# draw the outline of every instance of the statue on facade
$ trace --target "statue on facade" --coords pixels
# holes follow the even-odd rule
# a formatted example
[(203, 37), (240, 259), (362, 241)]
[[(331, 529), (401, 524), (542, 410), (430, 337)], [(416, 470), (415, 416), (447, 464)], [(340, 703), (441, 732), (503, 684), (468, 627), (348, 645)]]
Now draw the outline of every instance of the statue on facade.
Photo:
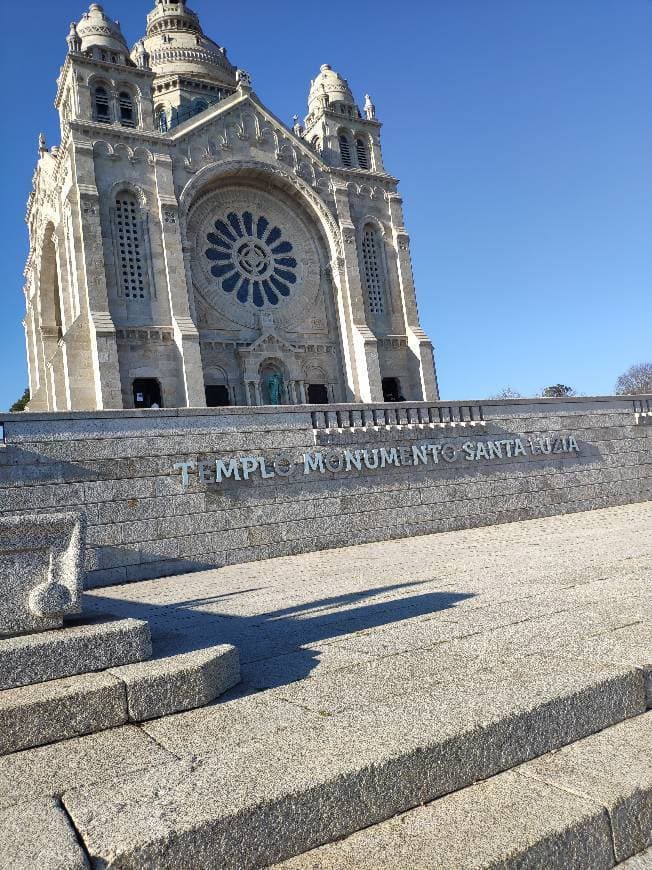
[(277, 373), (271, 373), (267, 379), (267, 386), (271, 405), (277, 406), (282, 404), (283, 384), (283, 379), (281, 375)]

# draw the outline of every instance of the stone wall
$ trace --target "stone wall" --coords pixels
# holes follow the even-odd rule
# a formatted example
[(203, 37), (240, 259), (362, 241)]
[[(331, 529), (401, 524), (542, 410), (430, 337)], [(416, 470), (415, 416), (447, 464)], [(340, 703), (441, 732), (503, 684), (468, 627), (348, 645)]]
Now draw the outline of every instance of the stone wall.
[[(517, 401), (434, 405), (247, 408), (6, 415), (3, 419), (5, 444), (0, 450), (0, 515), (83, 510), (88, 524), (87, 585), (91, 587), (346, 545), (512, 521), (652, 499), (652, 397)], [(215, 461), (261, 456), (266, 463), (247, 479), (204, 482), (215, 477)], [(341, 463), (344, 470), (304, 473), (304, 454), (319, 454), (334, 467)], [(370, 465), (384, 447), (386, 467), (358, 469), (364, 449)], [(188, 469), (188, 486), (176, 464), (206, 462)], [(288, 477), (288, 459), (299, 464)]]

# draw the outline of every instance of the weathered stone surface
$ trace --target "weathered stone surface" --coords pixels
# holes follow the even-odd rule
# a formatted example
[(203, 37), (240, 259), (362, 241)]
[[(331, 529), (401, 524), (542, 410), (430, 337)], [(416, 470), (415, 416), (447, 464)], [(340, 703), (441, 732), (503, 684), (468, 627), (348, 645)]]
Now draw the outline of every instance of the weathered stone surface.
[(652, 847), (618, 865), (621, 870), (650, 870), (652, 867)]
[(528, 764), (520, 769), (523, 774), (592, 800), (607, 808), (611, 822), (616, 860), (621, 861), (645, 849), (652, 841), (652, 712), (624, 722)]
[(85, 524), (83, 517), (77, 514), (67, 513), (0, 517), (0, 636), (39, 631), (60, 627), (64, 616), (80, 612), (84, 566)]
[(127, 722), (128, 718), (125, 686), (120, 680), (107, 673), (99, 673), (67, 678), (0, 692), (0, 754), (6, 754), (112, 728)]
[(151, 634), (147, 622), (134, 619), (103, 621), (77, 625), (51, 632), (17, 637), (0, 640), (0, 690), (23, 686), (90, 672), (105, 670), (111, 667), (141, 661), (150, 657), (152, 652)]
[(125, 685), (129, 716), (132, 721), (139, 722), (193, 709), (207, 705), (240, 681), (240, 671), (238, 651), (232, 646), (224, 645), (112, 669), (111, 673)]
[(174, 757), (138, 728), (130, 724), (119, 728), (61, 742), (0, 757), (0, 811), (17, 803), (31, 802), (42, 797), (59, 796), (68, 789), (100, 783), (114, 778), (125, 779), (134, 772), (168, 762)]
[(285, 870), (393, 870), (400, 867), (415, 870), (474, 870), (498, 867), (510, 870), (525, 868), (604, 870), (613, 867), (614, 860), (607, 814), (600, 806), (590, 801), (539, 782), (531, 784), (512, 772), (505, 773), (380, 824), (354, 834), (339, 842), (324, 846), (276, 865)]
[(33, 803), (19, 804), (0, 812), (0, 870), (88, 870), (89, 864), (64, 811), (54, 799), (44, 799)]
[(117, 867), (135, 860), (161, 868), (172, 868), (185, 861), (207, 868), (263, 866), (380, 821), (420, 803), (464, 787), (479, 778), (487, 777), (644, 709), (643, 677), (635, 670), (602, 669), (546, 670), (544, 660), (534, 663), (526, 682), (506, 673), (476, 683), (472, 696), (458, 684), (339, 716), (328, 716), (305, 730), (286, 729), (221, 753), (218, 745), (206, 749), (217, 754), (164, 766), (127, 781), (114, 781), (98, 787), (67, 792), (62, 799), (93, 858)]

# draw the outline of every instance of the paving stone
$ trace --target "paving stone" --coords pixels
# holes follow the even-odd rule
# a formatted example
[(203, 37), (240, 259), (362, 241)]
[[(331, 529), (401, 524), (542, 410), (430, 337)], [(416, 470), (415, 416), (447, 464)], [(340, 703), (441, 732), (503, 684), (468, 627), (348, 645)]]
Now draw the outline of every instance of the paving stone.
[(106, 673), (79, 676), (13, 689), (0, 692), (0, 754), (4, 755), (26, 749), (116, 727), (128, 721), (126, 690), (120, 680)]
[(652, 847), (625, 861), (617, 866), (622, 870), (650, 870), (652, 867)]
[(142, 866), (173, 868), (185, 862), (207, 868), (260, 867), (384, 820), (411, 807), (491, 775), (644, 709), (643, 675), (633, 670), (579, 668), (574, 674), (547, 671), (541, 661), (541, 674), (533, 674), (529, 691), (502, 678), (475, 686), (470, 697), (453, 687), (389, 705), (360, 710), (346, 716), (324, 717), (320, 723), (303, 730), (286, 729), (271, 735), (263, 744), (254, 741), (220, 754), (219, 746), (206, 749), (219, 754), (165, 766), (133, 778), (67, 792), (62, 799), (93, 858), (118, 868), (138, 859)]
[(88, 870), (89, 864), (65, 813), (55, 800), (46, 799), (35, 802), (17, 805), (0, 812), (0, 870)]
[(307, 729), (320, 722), (321, 717), (317, 714), (285, 701), (278, 697), (278, 693), (264, 692), (218, 704), (211, 707), (147, 722), (143, 727), (158, 743), (175, 755), (201, 758), (214, 752), (221, 753), (253, 741), (265, 742), (269, 736), (287, 729)]
[(27, 635), (0, 640), (0, 690), (8, 689), (106, 669), (147, 659), (152, 655), (152, 643), (148, 624), (142, 620), (126, 619), (85, 623), (45, 633)]
[(129, 718), (136, 723), (207, 705), (240, 681), (239, 655), (236, 649), (228, 644), (174, 656), (111, 669), (110, 673), (123, 684), (126, 690)]
[(579, 870), (606, 870), (614, 865), (608, 817), (605, 811), (593, 802), (538, 782), (532, 786), (514, 773), (505, 773), (357, 833), (339, 842), (329, 844), (274, 866), (286, 870), (393, 870), (400, 867), (416, 870), (478, 870), (491, 867), (512, 870), (524, 868), (575, 868)]
[(168, 762), (173, 756), (135, 726), (127, 725), (119, 728), (61, 742), (0, 757), (0, 810), (18, 803), (29, 802), (46, 796), (59, 796), (68, 789), (110, 780), (114, 778), (125, 778), (131, 773)]
[(652, 841), (652, 712), (624, 722), (528, 764), (520, 769), (523, 775), (539, 779), (557, 787), (593, 800), (607, 809), (611, 821), (616, 859), (621, 861), (645, 849)]

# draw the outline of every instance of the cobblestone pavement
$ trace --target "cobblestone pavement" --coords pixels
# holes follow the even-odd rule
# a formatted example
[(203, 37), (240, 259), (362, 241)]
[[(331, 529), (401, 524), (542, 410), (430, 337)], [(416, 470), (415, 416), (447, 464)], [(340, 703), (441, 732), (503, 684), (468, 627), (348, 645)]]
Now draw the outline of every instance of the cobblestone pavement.
[(243, 666), (243, 683), (236, 693), (278, 687), (309, 677), (323, 677), (336, 670), (440, 644), (442, 657), (452, 656), (454, 644), (468, 637), (467, 652), (479, 661), (509, 648), (525, 644), (529, 652), (553, 643), (568, 645), (583, 637), (605, 636), (649, 616), (652, 599), (652, 502), (590, 512), (313, 553), (93, 591), (86, 595), (86, 610), (147, 619), (151, 625), (158, 655), (229, 642), (239, 647)]

